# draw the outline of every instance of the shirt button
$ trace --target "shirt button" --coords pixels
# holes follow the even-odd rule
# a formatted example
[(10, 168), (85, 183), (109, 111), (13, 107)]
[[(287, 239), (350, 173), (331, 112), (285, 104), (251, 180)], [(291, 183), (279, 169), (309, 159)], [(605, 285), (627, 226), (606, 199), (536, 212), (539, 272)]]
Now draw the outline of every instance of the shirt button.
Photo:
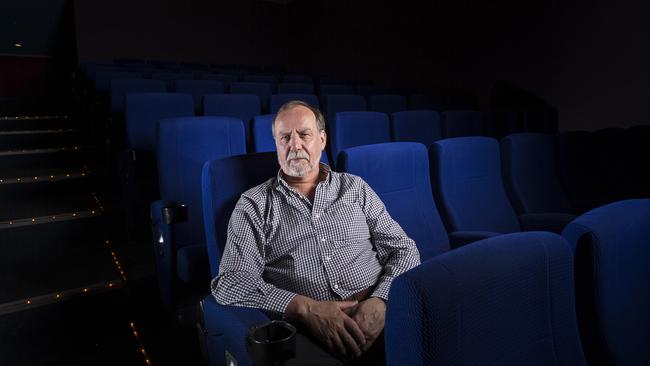
[(318, 214), (314, 215), (315, 220), (316, 219), (319, 219), (321, 217), (319, 216), (321, 215)]
[(333, 288), (334, 287), (335, 290), (336, 288), (338, 290), (339, 287), (338, 284), (334, 284)]
[(325, 260), (328, 261), (330, 261), (331, 257), (329, 256), (325, 256)]
[(321, 240), (322, 242), (326, 242), (326, 238), (322, 238)]

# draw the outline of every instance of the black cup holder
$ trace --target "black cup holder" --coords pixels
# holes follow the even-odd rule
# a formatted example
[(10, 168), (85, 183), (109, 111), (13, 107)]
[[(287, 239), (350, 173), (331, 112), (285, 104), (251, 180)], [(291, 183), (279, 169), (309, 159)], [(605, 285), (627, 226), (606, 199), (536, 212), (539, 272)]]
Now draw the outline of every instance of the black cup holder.
[(296, 347), (296, 328), (288, 322), (275, 320), (259, 326), (253, 327), (249, 330), (246, 340), (247, 350), (253, 362), (257, 366), (271, 366), (291, 358), (295, 357)]

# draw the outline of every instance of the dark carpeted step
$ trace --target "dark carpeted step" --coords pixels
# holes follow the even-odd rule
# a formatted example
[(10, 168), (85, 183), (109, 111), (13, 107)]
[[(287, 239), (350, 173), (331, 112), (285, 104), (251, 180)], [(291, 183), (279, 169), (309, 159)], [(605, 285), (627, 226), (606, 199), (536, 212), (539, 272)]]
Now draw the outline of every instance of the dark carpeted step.
[(12, 194), (3, 194), (0, 200), (0, 223), (11, 220), (16, 221), (29, 218), (35, 218), (92, 211), (99, 213), (100, 209), (97, 199), (97, 194), (92, 191), (91, 187), (81, 186), (80, 190), (72, 190), (64, 185), (43, 183), (36, 189), (19, 191), (13, 190)]
[(4, 303), (85, 286), (92, 284), (119, 280), (121, 275), (111, 252), (115, 250), (105, 240), (105, 234), (111, 225), (101, 216), (81, 219), (56, 222), (34, 226), (22, 226), (0, 229), (0, 250), (3, 254), (0, 258), (0, 303)]
[(11, 171), (11, 170), (20, 169), (28, 170), (32, 169), (36, 170), (49, 169), (54, 167), (63, 169), (71, 167), (102, 165), (100, 164), (105, 158), (105, 152), (92, 146), (78, 145), (73, 146), (59, 147), (36, 149), (6, 150), (0, 150), (0, 172)]
[[(116, 183), (111, 184), (112, 181), (107, 176), (105, 168), (98, 168), (76, 167), (64, 170), (58, 169), (45, 169), (39, 170), (29, 169), (14, 169), (11, 171), (0, 172), (0, 198), (0, 202), (9, 203), (23, 198), (24, 196), (29, 202), (33, 196), (42, 196), (48, 192), (52, 192), (56, 194), (60, 192), (73, 192), (82, 193), (103, 192), (109, 189), (115, 189)], [(6, 208), (0, 208), (1, 213)]]
[(0, 150), (9, 150), (32, 149), (52, 147), (62, 147), (78, 145), (91, 145), (95, 142), (83, 131), (78, 129), (47, 129), (45, 130), (26, 130), (0, 131)]
[(123, 288), (99, 294), (89, 294), (70, 300), (65, 300), (46, 306), (0, 316), (0, 364), (4, 366), (61, 365), (146, 365), (140, 343), (134, 335), (131, 324), (133, 320), (129, 307), (127, 290)]

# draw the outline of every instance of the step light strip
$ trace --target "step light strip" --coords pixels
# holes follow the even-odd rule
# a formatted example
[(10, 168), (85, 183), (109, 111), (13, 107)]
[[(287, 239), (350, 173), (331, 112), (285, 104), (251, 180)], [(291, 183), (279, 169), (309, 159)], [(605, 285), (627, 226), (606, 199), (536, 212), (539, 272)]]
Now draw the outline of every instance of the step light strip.
[(74, 146), (70, 147), (45, 148), (37, 149), (30, 149), (14, 150), (10, 150), (0, 151), (0, 156), (24, 155), (35, 154), (40, 154), (60, 152), (75, 151), (83, 150), (91, 148), (90, 146)]
[(112, 280), (112, 281), (96, 283), (87, 286), (51, 293), (44, 295), (28, 298), (6, 303), (0, 304), (0, 316), (37, 307), (48, 305), (66, 300), (68, 300), (81, 297), (85, 295), (107, 292), (124, 287), (124, 283), (119, 280)]
[(45, 134), (59, 134), (66, 133), (79, 132), (79, 129), (48, 129), (44, 130), (24, 130), (4, 131), (0, 131), (0, 136), (11, 135), (22, 135)]
[(33, 120), (48, 120), (53, 119), (58, 120), (63, 119), (67, 119), (70, 117), (65, 115), (58, 116), (60, 115), (55, 115), (51, 116), (10, 116), (0, 117), (0, 121), (11, 121), (28, 120), (26, 121)]
[(92, 209), (90, 210), (78, 211), (74, 212), (62, 213), (44, 216), (20, 219), (13, 219), (5, 221), (0, 221), (0, 229), (4, 229), (14, 227), (30, 226), (31, 225), (74, 220), (98, 216), (102, 215), (100, 209)]
[(54, 182), (66, 180), (83, 178), (90, 175), (90, 171), (87, 170), (83, 170), (80, 172), (60, 173), (48, 175), (27, 176), (21, 177), (10, 177), (0, 178), (0, 185), (17, 184), (28, 184), (42, 182)]

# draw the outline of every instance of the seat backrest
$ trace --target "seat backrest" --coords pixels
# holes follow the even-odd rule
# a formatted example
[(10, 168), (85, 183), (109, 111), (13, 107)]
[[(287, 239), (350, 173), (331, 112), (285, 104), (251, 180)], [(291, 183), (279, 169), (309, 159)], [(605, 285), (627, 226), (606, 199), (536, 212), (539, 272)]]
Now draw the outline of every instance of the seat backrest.
[(111, 80), (116, 79), (123, 79), (127, 78), (129, 79), (142, 78), (143, 76), (142, 74), (134, 72), (118, 71), (101, 71), (96, 73), (95, 88), (96, 92), (109, 92), (111, 87)]
[(330, 123), (329, 145), (332, 159), (337, 159), (339, 152), (350, 147), (380, 143), (385, 142), (390, 142), (390, 127), (388, 117), (385, 113), (365, 111), (360, 112), (338, 112), (333, 123)]
[(395, 141), (404, 141), (419, 142), (428, 147), (434, 142), (442, 138), (441, 133), (440, 116), (438, 112), (433, 110), (412, 110), (393, 113), (391, 117), (391, 125), (392, 139)]
[(271, 152), (235, 156), (209, 161), (204, 164), (202, 176), (202, 189), (205, 235), (212, 276), (214, 279), (218, 274), (218, 268), (227, 237), (227, 228), (230, 217), (237, 201), (243, 192), (268, 180), (278, 173), (279, 167), (276, 154)]
[(577, 311), (583, 344), (588, 362), (595, 365), (635, 365), (648, 364), (650, 357), (650, 311), (650, 238), (650, 199), (636, 199), (616, 202), (592, 210), (577, 218), (566, 226), (562, 234), (568, 240), (575, 252), (575, 267)]
[(337, 166), (337, 170), (357, 175), (364, 179), (382, 200), (392, 218), (400, 224), (408, 236), (416, 242), (422, 262), (426, 260), (449, 250), (449, 240), (433, 199), (430, 183), (428, 158), (426, 146), (418, 143), (404, 142), (393, 142), (347, 148), (340, 153), (340, 162)]
[(325, 113), (326, 121), (331, 124), (336, 119), (336, 113), (340, 112), (363, 111), (367, 109), (366, 101), (364, 97), (360, 95), (344, 94), (328, 94), (325, 98)]
[(257, 95), (259, 98), (262, 111), (268, 110), (269, 103), (273, 88), (272, 84), (268, 83), (258, 82), (234, 82), (230, 84), (230, 93), (235, 94), (248, 94)]
[(442, 113), (443, 127), (443, 136), (446, 138), (469, 136), (477, 136), (484, 135), (483, 121), (481, 112), (469, 110), (450, 110)]
[(203, 97), (208, 94), (221, 94), (225, 92), (225, 89), (223, 81), (217, 80), (175, 80), (175, 92), (191, 94), (194, 100), (195, 110), (200, 110)]
[(228, 117), (198, 116), (189, 117), (164, 119), (160, 121), (158, 131), (158, 145), (157, 150), (159, 183), (161, 199), (175, 201), (188, 207), (188, 222), (176, 225), (174, 232), (178, 246), (201, 243), (204, 237), (202, 199), (201, 194), (201, 181), (202, 167), (206, 161), (246, 153), (243, 124), (240, 119)]
[(195, 76), (191, 73), (184, 73), (164, 72), (161, 73), (156, 73), (152, 74), (151, 78), (157, 80), (161, 80), (165, 82), (167, 87), (167, 91), (175, 91), (175, 80), (193, 80)]
[(115, 113), (124, 113), (124, 106), (125, 96), (130, 93), (166, 93), (166, 87), (164, 82), (159, 80), (151, 80), (139, 78), (131, 79), (113, 79), (111, 82), (111, 111)]
[(312, 94), (275, 94), (271, 96), (271, 102), (270, 109), (271, 113), (276, 113), (282, 105), (290, 101), (295, 100), (299, 100), (307, 103), (315, 107), (320, 109), (320, 104), (317, 97)]
[(373, 95), (368, 97), (369, 103), (369, 110), (374, 111), (381, 112), (389, 114), (396, 112), (405, 111), (408, 109), (407, 104), (407, 100), (405, 96), (394, 94), (380, 94), (378, 95)]
[(506, 195), (502, 180), (500, 155), (498, 142), (494, 139), (486, 137), (464, 137), (440, 140), (430, 146), (431, 184), (434, 191), (434, 196), (449, 231), (487, 231), (505, 233), (520, 231), (518, 219)]
[(156, 137), (157, 125), (160, 120), (166, 118), (194, 116), (194, 103), (191, 95), (187, 94), (171, 93), (133, 93), (126, 96), (125, 109), (125, 115), (128, 143), (130, 149), (150, 151), (152, 152), (156, 151)]
[(203, 114), (207, 115), (235, 117), (243, 120), (246, 136), (247, 146), (251, 146), (250, 143), (251, 138), (250, 129), (250, 121), (253, 116), (260, 115), (262, 110), (259, 97), (253, 94), (209, 94), (204, 96), (203, 101)]
[(354, 94), (354, 88), (352, 85), (340, 84), (321, 84), (319, 88), (319, 94), (322, 96), (332, 94)]
[(277, 94), (314, 94), (314, 88), (313, 84), (307, 83), (303, 83), (286, 82), (278, 84), (277, 89)]
[(516, 211), (521, 214), (528, 213), (568, 213), (572, 211), (567, 197), (557, 177), (555, 139), (552, 135), (533, 133), (523, 133), (519, 134), (512, 134), (502, 139), (500, 143), (504, 184), (508, 195)]
[(556, 234), (545, 232), (528, 232), (497, 236), (444, 253), (399, 276), (392, 284), (387, 307), (385, 327), (387, 365), (481, 365), (582, 366), (586, 364), (578, 333), (575, 309), (571, 250), (565, 240)]
[(431, 94), (413, 94), (409, 96), (409, 105), (410, 109), (415, 110), (429, 110), (442, 111), (444, 103), (443, 98), (439, 96)]

